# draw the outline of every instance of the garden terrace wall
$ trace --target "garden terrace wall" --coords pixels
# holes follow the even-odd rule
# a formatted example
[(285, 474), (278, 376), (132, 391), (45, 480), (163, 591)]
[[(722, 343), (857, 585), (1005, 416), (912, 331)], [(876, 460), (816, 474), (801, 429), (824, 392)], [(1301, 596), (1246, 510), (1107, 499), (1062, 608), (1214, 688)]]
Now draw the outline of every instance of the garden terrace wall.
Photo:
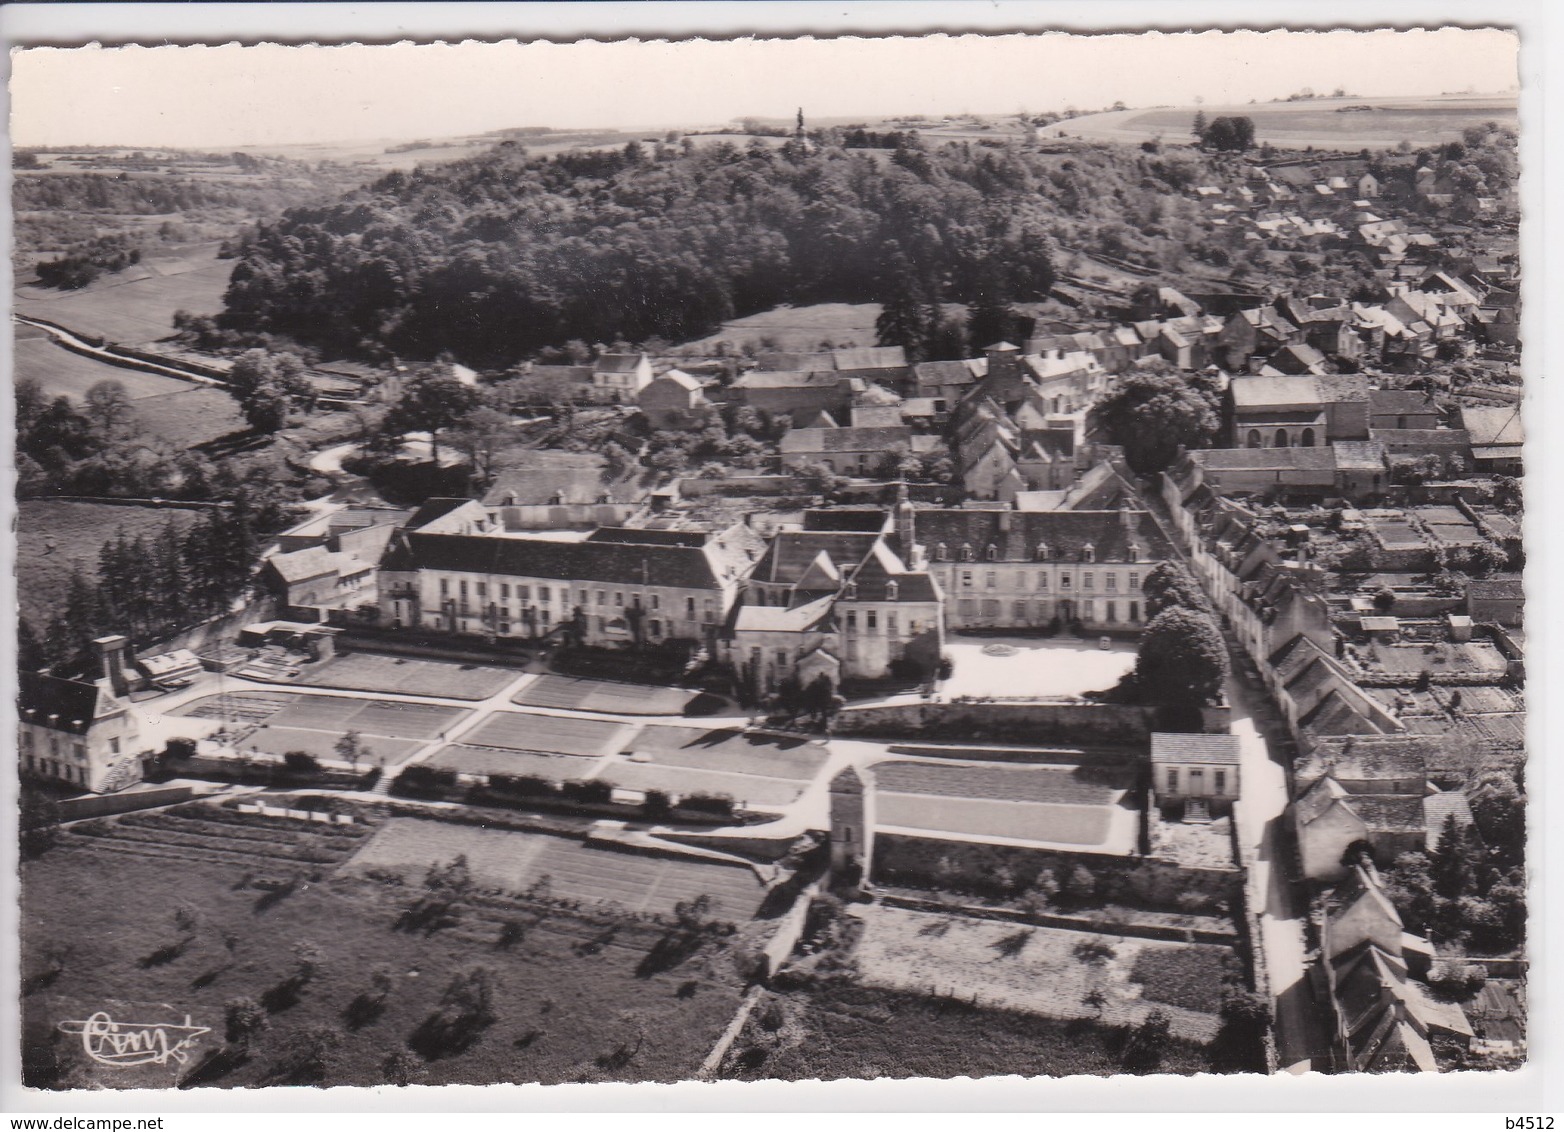
[(167, 805), (187, 800), (194, 796), (195, 790), (190, 786), (168, 786), (159, 788), (109, 795), (88, 795), (60, 800), (56, 805), (60, 820), (67, 821), (98, 817)]
[(881, 832), (875, 838), (871, 879), (876, 882), (950, 891), (993, 891), (996, 876), (1002, 868), (1010, 874), (1016, 893), (1029, 888), (1044, 869), (1051, 869), (1056, 877), (1067, 876), (1077, 866), (1083, 866), (1096, 878), (1098, 899), (1178, 912), (1177, 897), (1188, 892), (1227, 901), (1230, 908), (1241, 908), (1243, 875), (1241, 870), (1189, 867), (1154, 857), (1129, 858), (1102, 854), (953, 841)]
[[(1068, 702), (927, 702), (842, 709), (832, 720), (832, 733), (847, 736), (884, 736), (899, 739), (913, 733), (923, 738), (1094, 746), (1137, 746), (1146, 742), (1157, 725), (1158, 708), (1140, 705)], [(1202, 708), (1204, 733), (1226, 733), (1232, 720), (1230, 707)]]
[(952, 903), (905, 894), (906, 893), (880, 893), (880, 900), (887, 905), (944, 914), (958, 913), (964, 917), (1020, 923), (1069, 930), (1109, 934), (1180, 943), (1207, 943), (1236, 947), (1240, 939), (1234, 931), (1217, 931), (1205, 928), (1153, 924), (1089, 915), (1067, 915), (1010, 908)]

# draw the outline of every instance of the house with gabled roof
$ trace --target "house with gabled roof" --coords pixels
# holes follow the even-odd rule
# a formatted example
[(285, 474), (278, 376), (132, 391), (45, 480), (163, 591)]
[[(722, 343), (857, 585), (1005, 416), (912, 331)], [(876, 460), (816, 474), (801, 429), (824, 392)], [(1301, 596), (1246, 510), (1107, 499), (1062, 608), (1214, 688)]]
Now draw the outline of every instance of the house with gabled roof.
[(142, 771), (138, 721), (131, 710), (126, 672), (129, 659), (126, 638), (114, 635), (94, 641), (103, 674), (95, 681), (69, 679), (24, 670), (18, 674), (18, 772), (25, 778), (41, 779), (81, 792), (112, 793), (141, 781)]

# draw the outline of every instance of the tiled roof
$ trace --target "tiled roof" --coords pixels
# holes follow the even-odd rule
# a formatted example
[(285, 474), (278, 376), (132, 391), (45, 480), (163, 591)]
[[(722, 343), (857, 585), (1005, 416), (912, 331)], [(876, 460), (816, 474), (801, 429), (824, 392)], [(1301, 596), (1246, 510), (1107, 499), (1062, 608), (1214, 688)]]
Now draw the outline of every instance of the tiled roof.
[(1299, 781), (1309, 781), (1315, 774), (1330, 774), (1344, 782), (1415, 778), (1420, 779), (1425, 776), (1430, 754), (1438, 745), (1438, 739), (1422, 736), (1364, 736), (1348, 738), (1326, 738), (1319, 741), (1305, 761), (1300, 763), (1296, 773)]
[(1467, 598), (1486, 599), (1524, 599), (1524, 586), (1521, 577), (1473, 580), (1467, 585)]
[(645, 356), (641, 354), (605, 354), (594, 362), (592, 368), (595, 373), (622, 373), (633, 372), (639, 367)]
[(403, 525), (404, 530), (416, 530), (473, 501), (465, 498), (431, 498), (424, 502)]
[(1319, 407), (1325, 401), (1314, 376), (1290, 376), (1274, 377), (1240, 376), (1232, 379), (1230, 386), (1236, 408), (1241, 410), (1277, 406)]
[(94, 684), (23, 671), (19, 673), (18, 696), (19, 722), (41, 725), (76, 735), (86, 734), (95, 717), (100, 689)]
[(405, 571), (425, 569), (519, 577), (550, 578), (555, 580), (717, 590), (720, 586), (713, 564), (703, 549), (694, 547), (510, 538), (479, 535), (442, 535), (411, 532), (391, 544), (381, 568)]
[(782, 435), (779, 447), (783, 454), (806, 452), (885, 452), (898, 445), (908, 444), (912, 436), (911, 428), (901, 427), (840, 427), (832, 429), (793, 429)]
[(847, 371), (877, 369), (895, 369), (904, 368), (908, 365), (904, 348), (899, 346), (852, 348), (837, 349), (831, 353), (838, 371)]
[(735, 631), (799, 633), (818, 628), (829, 621), (835, 596), (833, 593), (790, 608), (775, 606), (745, 605), (736, 609), (732, 625)]
[(1348, 803), (1371, 830), (1379, 832), (1408, 832), (1425, 833), (1425, 824), (1422, 795), (1390, 795), (1358, 794), (1348, 799)]
[(732, 388), (741, 390), (748, 389), (808, 388), (835, 389), (844, 379), (833, 371), (765, 371), (755, 370), (745, 374), (733, 383)]
[(1429, 394), (1421, 391), (1409, 390), (1382, 389), (1369, 391), (1369, 397), (1371, 412), (1382, 415), (1401, 414), (1418, 414), (1438, 411), (1437, 405)]
[(755, 568), (753, 575), (759, 581), (792, 584), (797, 582), (809, 568), (823, 550), (838, 569), (846, 570), (854, 568), (863, 561), (878, 538), (879, 533), (839, 531), (782, 531), (776, 535)]
[(338, 555), (322, 547), (311, 547), (292, 552), (276, 554), (266, 561), (284, 582), (291, 585), (308, 579), (337, 574), (338, 570)]
[(1465, 829), (1474, 823), (1468, 800), (1462, 791), (1440, 791), (1425, 796), (1423, 800), (1424, 817), (1427, 834), (1427, 849), (1433, 851), (1442, 835), (1449, 818), (1454, 817), (1458, 828)]
[(757, 358), (758, 370), (781, 372), (828, 372), (836, 369), (834, 358), (830, 352), (799, 353), (775, 352), (761, 352)]
[(1233, 734), (1153, 733), (1151, 737), (1151, 760), (1154, 764), (1168, 763), (1239, 764), (1241, 755), (1240, 740)]
[(1196, 450), (1190, 453), (1191, 458), (1207, 470), (1213, 472), (1251, 470), (1305, 470), (1334, 471), (1336, 467), (1336, 456), (1331, 446), (1309, 447), (1221, 449)]
[(586, 537), (586, 542), (623, 544), (703, 547), (711, 538), (713, 533), (703, 530), (687, 530), (603, 527), (595, 530)]
[(1497, 446), (1520, 445), (1524, 442), (1523, 421), (1518, 407), (1484, 407), (1464, 406), (1461, 410), (1461, 422), (1474, 446), (1492, 447)]

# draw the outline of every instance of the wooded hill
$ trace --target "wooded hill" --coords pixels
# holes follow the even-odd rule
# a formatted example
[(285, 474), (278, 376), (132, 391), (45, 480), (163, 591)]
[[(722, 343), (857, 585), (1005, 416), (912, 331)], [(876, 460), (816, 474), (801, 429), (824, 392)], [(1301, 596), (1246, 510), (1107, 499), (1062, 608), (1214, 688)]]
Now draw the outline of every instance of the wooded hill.
[(1141, 226), (1156, 227), (1176, 218), (1181, 202), (1168, 197), (1204, 171), (1201, 159), (1170, 159), (1102, 146), (1062, 157), (1014, 145), (952, 143), (933, 151), (908, 134), (893, 151), (850, 150), (823, 140), (789, 139), (785, 144), (643, 145), (535, 159), (514, 141), (463, 161), (391, 174), (324, 207), (294, 208), (243, 239), (221, 322), (230, 331), (279, 333), (333, 354), (430, 358), (444, 351), (475, 366), (504, 366), (570, 340), (682, 340), (712, 332), (721, 322), (787, 303), (884, 301), (909, 264), (922, 292), (940, 301), (967, 302), (984, 289), (1017, 303), (1045, 297), (1053, 281), (1056, 240), (1098, 242), (1103, 227), (1113, 226), (1115, 247), (1134, 251)]

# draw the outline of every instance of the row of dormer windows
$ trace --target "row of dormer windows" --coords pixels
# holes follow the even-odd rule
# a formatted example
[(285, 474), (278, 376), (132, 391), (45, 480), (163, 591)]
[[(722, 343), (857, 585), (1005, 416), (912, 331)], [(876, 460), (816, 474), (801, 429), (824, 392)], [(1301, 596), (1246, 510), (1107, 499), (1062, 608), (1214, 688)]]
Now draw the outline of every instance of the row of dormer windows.
[[(976, 550), (970, 544), (964, 543), (956, 550), (956, 561), (977, 561)], [(943, 541), (933, 547), (933, 556), (936, 561), (952, 561), (951, 550)], [(1079, 562), (1096, 562), (1096, 549), (1092, 543), (1086, 543), (1080, 550)], [(1050, 547), (1044, 542), (1039, 542), (1034, 549), (1034, 561), (1048, 561), (1051, 557)], [(1000, 551), (996, 544), (990, 543), (984, 548), (983, 557), (986, 561), (1000, 561)], [(1127, 549), (1127, 561), (1139, 562), (1142, 549), (1138, 544), (1131, 542)]]

